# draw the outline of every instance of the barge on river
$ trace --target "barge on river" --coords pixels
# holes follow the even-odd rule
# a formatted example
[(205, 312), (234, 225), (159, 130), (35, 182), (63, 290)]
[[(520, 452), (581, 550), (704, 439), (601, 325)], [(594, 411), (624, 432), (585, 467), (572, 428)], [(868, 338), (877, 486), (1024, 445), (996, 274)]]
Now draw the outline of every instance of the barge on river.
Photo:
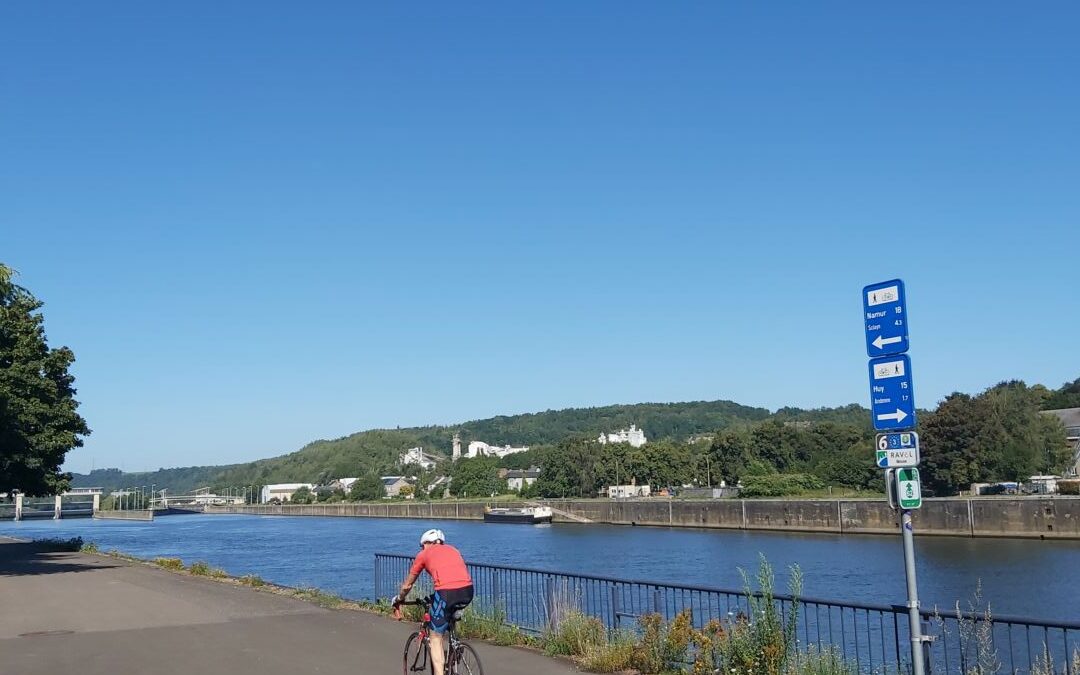
[(484, 522), (528, 524), (552, 523), (552, 510), (548, 507), (524, 507), (522, 508), (485, 508)]

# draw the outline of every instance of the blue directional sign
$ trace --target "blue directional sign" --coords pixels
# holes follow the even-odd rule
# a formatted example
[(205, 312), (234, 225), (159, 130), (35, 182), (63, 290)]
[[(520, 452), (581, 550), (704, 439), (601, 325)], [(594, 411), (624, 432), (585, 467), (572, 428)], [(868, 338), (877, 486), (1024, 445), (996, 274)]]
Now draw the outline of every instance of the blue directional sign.
[(897, 279), (870, 285), (863, 289), (864, 322), (867, 354), (871, 357), (905, 353), (909, 347), (906, 299), (903, 281)]
[(916, 415), (910, 359), (907, 355), (896, 355), (869, 360), (869, 372), (871, 396), (871, 410), (874, 427), (880, 431), (887, 431), (909, 429), (916, 427)]

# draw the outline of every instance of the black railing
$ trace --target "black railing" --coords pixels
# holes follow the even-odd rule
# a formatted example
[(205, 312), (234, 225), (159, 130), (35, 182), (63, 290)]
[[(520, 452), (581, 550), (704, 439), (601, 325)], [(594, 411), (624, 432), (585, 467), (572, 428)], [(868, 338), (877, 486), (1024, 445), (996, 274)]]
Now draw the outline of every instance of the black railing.
[[(753, 621), (751, 603), (745, 591), (699, 586), (680, 586), (662, 583), (531, 569), (468, 563), (476, 592), (475, 604), (481, 609), (497, 609), (507, 623), (533, 633), (541, 633), (567, 611), (579, 611), (599, 619), (610, 629), (635, 629), (638, 617), (655, 612), (668, 620), (689, 609), (695, 626), (700, 628), (712, 620), (733, 621), (741, 616)], [(1080, 648), (1080, 623), (1044, 621), (1015, 617), (952, 611), (922, 611), (923, 633), (933, 636), (921, 649), (928, 673), (1061, 673), (1076, 675), (1074, 661)], [(800, 651), (830, 649), (842, 653), (860, 673), (908, 673), (912, 671), (908, 612), (906, 606), (845, 603), (817, 598), (774, 594), (775, 608), (785, 620), (795, 611), (795, 648)], [(412, 563), (411, 557), (394, 554), (375, 554), (375, 599), (393, 597)]]

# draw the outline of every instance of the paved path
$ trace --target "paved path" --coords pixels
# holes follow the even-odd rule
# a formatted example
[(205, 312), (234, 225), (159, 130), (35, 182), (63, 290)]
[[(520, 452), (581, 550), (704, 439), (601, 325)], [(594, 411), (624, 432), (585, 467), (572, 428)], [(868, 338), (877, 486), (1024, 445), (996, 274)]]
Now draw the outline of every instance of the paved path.
[[(412, 626), (362, 612), (329, 610), (298, 600), (103, 557), (73, 553), (50, 553), (0, 537), (0, 675), (99, 675), (124, 675), (131, 673), (202, 675), (209, 673), (228, 675), (368, 674), (393, 675), (401, 672), (401, 651)], [(529, 651), (476, 644), (487, 675), (526, 673), (533, 675), (566, 675), (575, 671), (566, 664)]]

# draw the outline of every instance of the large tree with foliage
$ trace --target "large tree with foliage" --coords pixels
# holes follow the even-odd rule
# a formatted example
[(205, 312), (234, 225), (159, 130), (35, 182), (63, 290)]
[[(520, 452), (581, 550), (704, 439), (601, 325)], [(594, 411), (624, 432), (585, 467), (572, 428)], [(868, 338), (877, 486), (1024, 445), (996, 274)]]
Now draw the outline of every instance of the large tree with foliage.
[(507, 482), (498, 478), (498, 459), (493, 457), (482, 457), (460, 459), (453, 464), (449, 489), (452, 495), (470, 497), (486, 497), (508, 491)]
[(1023, 382), (1013, 381), (999, 384), (974, 397), (958, 393), (951, 394), (934, 412), (927, 415), (920, 429), (923, 460), (927, 486), (936, 494), (949, 496), (973, 483), (1000, 480), (1021, 481), (1036, 473), (1051, 473), (1061, 469), (1069, 458), (1064, 429), (1057, 418), (1039, 413), (1047, 393), (1043, 387), (1027, 387)]
[(1048, 410), (1080, 407), (1080, 378), (1075, 379), (1077, 380), (1063, 384), (1061, 388), (1051, 393), (1043, 402), (1042, 409)]
[(77, 411), (78, 403), (75, 399), (74, 377), (68, 371), (75, 357), (68, 347), (49, 348), (46, 340), (43, 317), (39, 311), (43, 304), (26, 289), (14, 283), (12, 270), (0, 263), (0, 493), (17, 489), (28, 494), (52, 494), (67, 488), (71, 476), (59, 471), (67, 452), (83, 444), (82, 438), (91, 432), (86, 423)]
[(385, 488), (380, 477), (373, 474), (368, 474), (359, 478), (352, 485), (349, 494), (349, 499), (355, 501), (372, 501), (381, 499), (386, 496)]

